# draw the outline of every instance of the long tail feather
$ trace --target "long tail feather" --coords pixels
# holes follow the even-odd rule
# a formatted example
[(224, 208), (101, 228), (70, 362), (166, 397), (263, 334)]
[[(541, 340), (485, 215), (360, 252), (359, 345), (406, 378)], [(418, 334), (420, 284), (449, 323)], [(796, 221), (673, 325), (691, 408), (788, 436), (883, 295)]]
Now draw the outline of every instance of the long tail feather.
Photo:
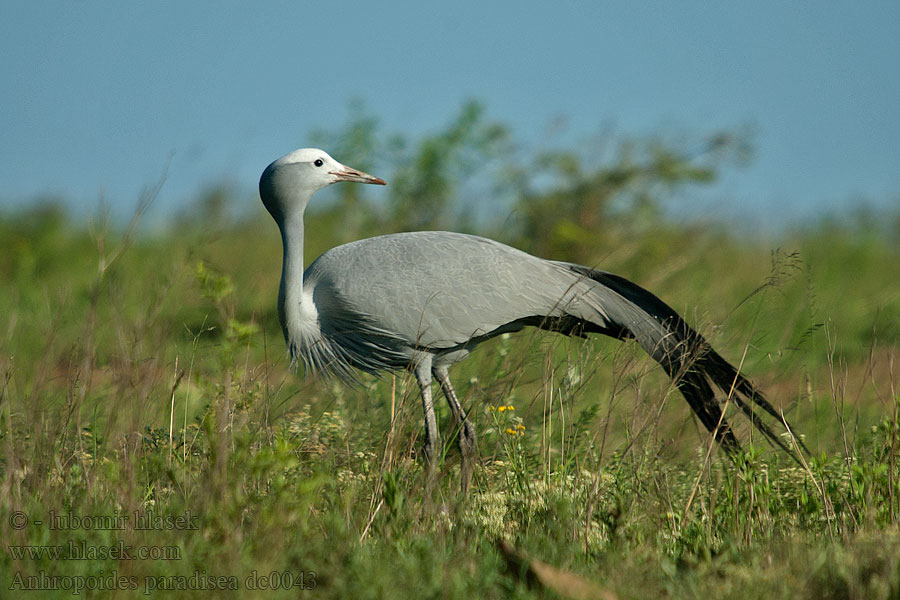
[[(632, 337), (662, 366), (706, 429), (715, 435), (717, 440), (730, 455), (740, 450), (740, 445), (722, 411), (722, 407), (710, 382), (727, 395), (769, 442), (793, 456), (789, 447), (754, 410), (754, 405), (775, 419), (791, 432), (796, 431), (775, 409), (758, 389), (732, 365), (716, 352), (704, 338), (692, 328), (670, 307), (650, 292), (628, 280), (613, 274), (567, 263), (570, 269), (592, 280), (625, 300), (636, 310), (622, 312), (621, 318), (606, 323), (596, 331), (615, 337)], [(808, 449), (802, 441), (797, 439), (798, 446), (809, 455)]]

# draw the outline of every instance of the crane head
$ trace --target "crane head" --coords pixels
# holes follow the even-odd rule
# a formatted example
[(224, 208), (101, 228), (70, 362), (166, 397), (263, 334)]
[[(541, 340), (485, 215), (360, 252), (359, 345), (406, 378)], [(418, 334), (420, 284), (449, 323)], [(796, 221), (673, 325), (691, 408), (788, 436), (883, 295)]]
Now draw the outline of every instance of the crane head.
[(293, 211), (303, 211), (310, 198), (316, 191), (333, 183), (344, 181), (382, 185), (387, 184), (384, 180), (340, 163), (322, 150), (310, 148), (296, 150), (276, 160), (264, 170), (259, 183), (260, 196), (267, 209), (279, 223), (283, 221), (285, 215)]

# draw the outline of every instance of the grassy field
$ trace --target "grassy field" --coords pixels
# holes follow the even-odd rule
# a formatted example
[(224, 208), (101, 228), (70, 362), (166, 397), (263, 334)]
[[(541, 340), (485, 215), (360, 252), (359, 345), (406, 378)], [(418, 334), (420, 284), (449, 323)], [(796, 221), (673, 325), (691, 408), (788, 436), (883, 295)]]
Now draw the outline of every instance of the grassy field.
[[(661, 371), (633, 345), (602, 339), (576, 340), (530, 331), (491, 340), (451, 374), (478, 430), (480, 462), (469, 498), (457, 497), (459, 461), (447, 406), (437, 407), (445, 451), (433, 495), (425, 498), (420, 404), (416, 387), (407, 373), (365, 379), (358, 389), (289, 371), (275, 309), (281, 252), (276, 227), (265, 217), (198, 228), (185, 224), (137, 233), (71, 218), (54, 208), (5, 215), (0, 221), (0, 504), (2, 539), (0, 597), (130, 597), (168, 590), (171, 597), (289, 598), (310, 597), (891, 598), (900, 597), (900, 476), (898, 426), (900, 399), (900, 236), (885, 221), (821, 224), (783, 234), (779, 241), (751, 242), (716, 226), (655, 224), (626, 234), (608, 227), (603, 242), (575, 258), (631, 278), (663, 297), (760, 386), (798, 429), (813, 453), (802, 466), (755, 438), (737, 414), (732, 416), (747, 450), (735, 465), (716, 450)], [(308, 258), (343, 239), (341, 213), (323, 211), (308, 217)]]

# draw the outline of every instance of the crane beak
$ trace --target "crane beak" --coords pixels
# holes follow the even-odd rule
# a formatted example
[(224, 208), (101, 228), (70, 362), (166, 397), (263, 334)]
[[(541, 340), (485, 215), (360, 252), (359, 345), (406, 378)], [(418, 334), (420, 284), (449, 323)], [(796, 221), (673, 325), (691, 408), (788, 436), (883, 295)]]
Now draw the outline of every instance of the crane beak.
[(364, 183), (369, 184), (386, 185), (386, 182), (382, 179), (344, 165), (341, 165), (340, 169), (334, 171), (330, 171), (329, 174), (335, 176), (337, 181), (343, 181)]

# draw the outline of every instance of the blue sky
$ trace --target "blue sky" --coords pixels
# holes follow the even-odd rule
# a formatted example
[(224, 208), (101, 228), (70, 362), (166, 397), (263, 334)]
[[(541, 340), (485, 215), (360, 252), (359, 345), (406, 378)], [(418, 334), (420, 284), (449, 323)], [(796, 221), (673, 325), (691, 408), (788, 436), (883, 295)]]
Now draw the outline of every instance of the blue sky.
[(571, 132), (590, 134), (609, 122), (623, 135), (646, 135), (665, 128), (699, 133), (751, 123), (756, 130), (756, 156), (749, 168), (726, 175), (702, 200), (726, 214), (750, 214), (769, 224), (853, 206), (864, 199), (885, 207), (900, 198), (900, 2), (621, 2), (488, 2), (484, 1), (352, 3), (330, 2), (124, 2), (123, 1), (5, 2), (0, 10), (0, 70), (4, 90), (0, 102), (0, 207), (21, 206), (42, 195), (58, 194), (76, 209), (94, 209), (100, 192), (117, 213), (127, 214), (142, 189), (156, 181), (168, 164), (168, 177), (153, 212), (159, 217), (186, 205), (199, 191), (222, 180), (251, 191), (266, 163), (307, 143), (313, 129), (338, 129), (348, 118), (348, 100), (359, 97), (380, 120), (382, 131), (415, 136), (442, 128), (467, 98), (482, 100), (491, 118), (508, 123), (517, 138), (538, 149), (549, 123), (564, 116)]

